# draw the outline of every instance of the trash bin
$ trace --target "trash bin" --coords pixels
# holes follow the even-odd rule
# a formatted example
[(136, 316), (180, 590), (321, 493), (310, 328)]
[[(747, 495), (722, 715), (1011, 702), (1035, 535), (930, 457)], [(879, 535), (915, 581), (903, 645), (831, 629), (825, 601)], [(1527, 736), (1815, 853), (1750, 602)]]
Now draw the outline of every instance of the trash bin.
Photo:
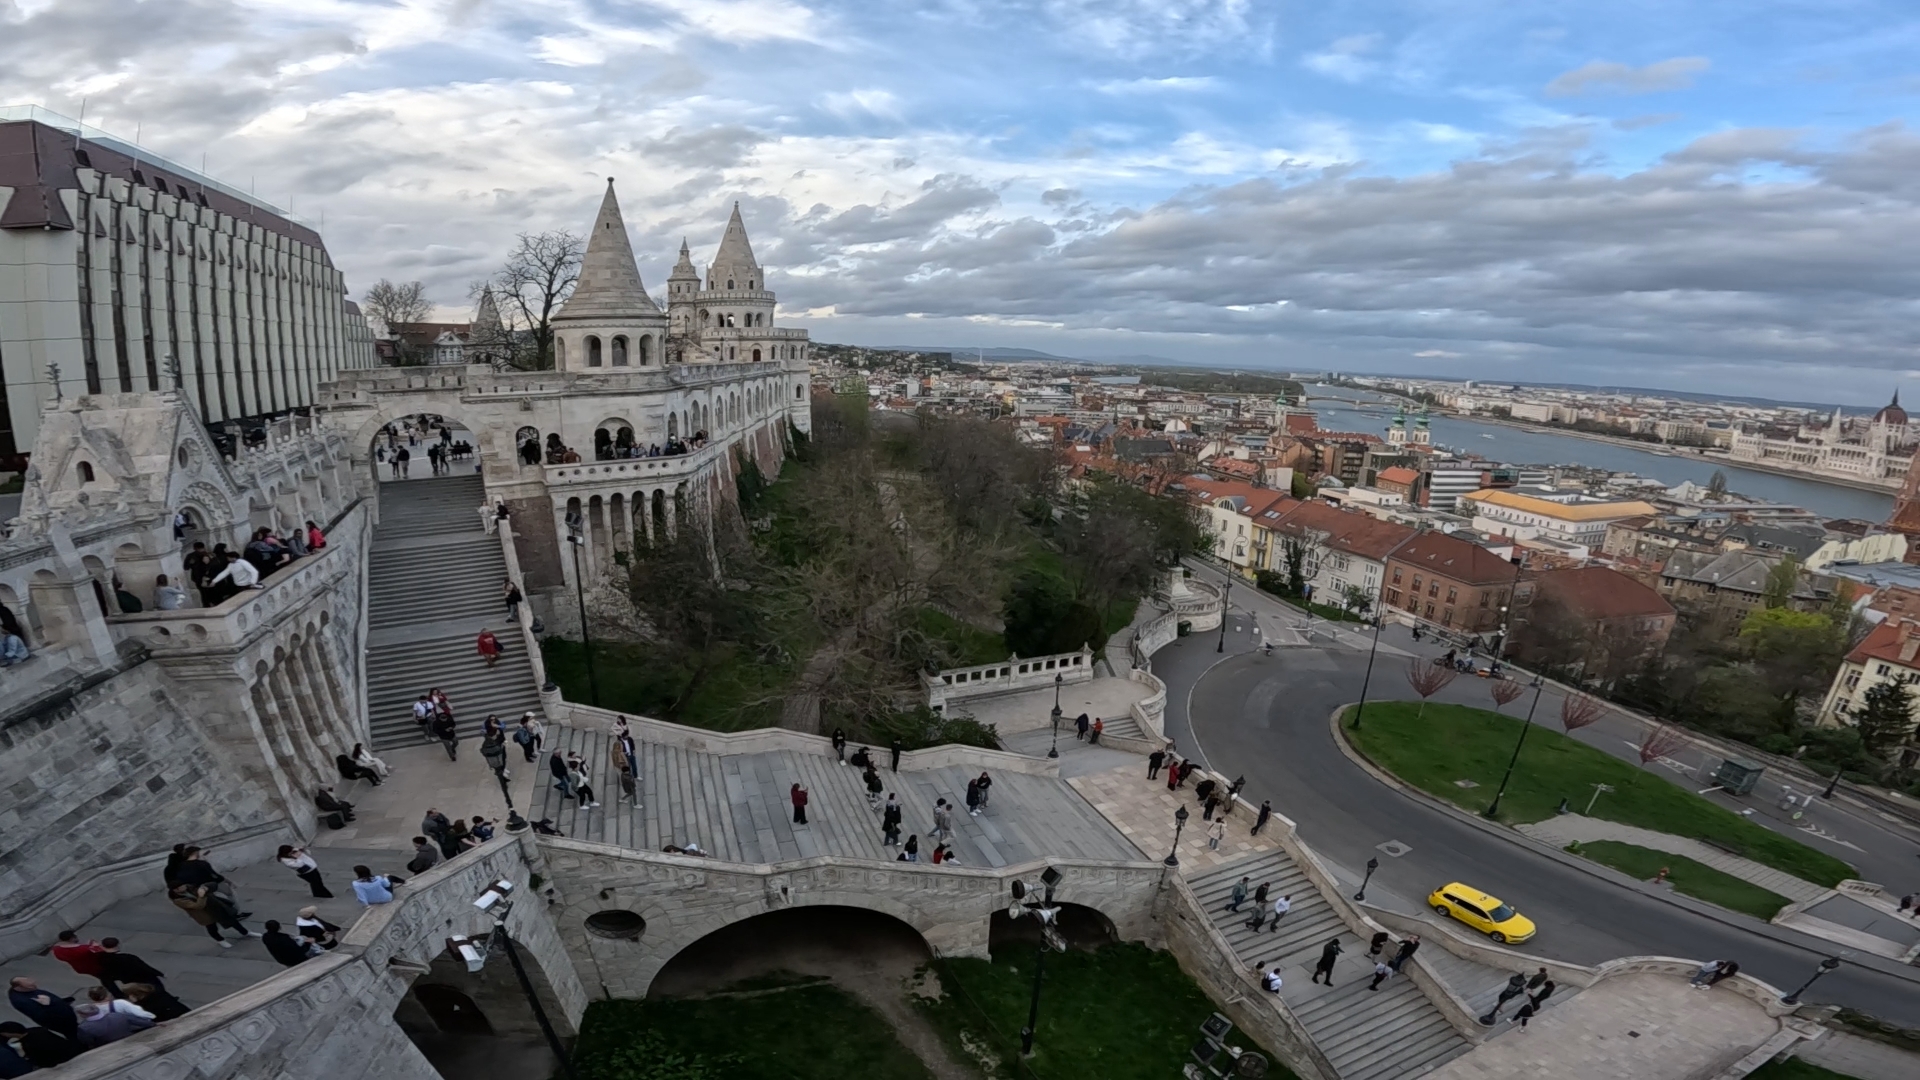
[(1192, 631), (1192, 623), (1187, 620), (1180, 620), (1177, 624), (1177, 636), (1182, 637), (1189, 636)]
[(1739, 795), (1747, 795), (1753, 792), (1764, 770), (1762, 766), (1734, 759), (1725, 759), (1713, 775), (1714, 783), (1730, 794)]

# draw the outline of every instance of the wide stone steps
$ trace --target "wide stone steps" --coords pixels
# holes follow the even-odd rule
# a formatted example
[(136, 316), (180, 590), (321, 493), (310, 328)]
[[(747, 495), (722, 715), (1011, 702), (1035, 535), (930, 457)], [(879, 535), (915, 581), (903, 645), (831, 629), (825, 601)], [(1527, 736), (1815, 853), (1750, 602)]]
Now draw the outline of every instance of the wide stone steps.
[[(1215, 925), (1248, 970), (1280, 967), (1284, 984), (1281, 996), (1343, 1080), (1382, 1080), (1420, 1076), (1472, 1047), (1410, 978), (1392, 976), (1378, 991), (1369, 991), (1373, 962), (1366, 956), (1367, 942), (1357, 938), (1288, 854), (1275, 850), (1223, 865), (1191, 879), (1190, 884)], [(1293, 906), (1276, 929), (1249, 930), (1252, 890), (1264, 881), (1270, 883), (1269, 899), (1288, 895)], [(1338, 937), (1344, 950), (1335, 968), (1332, 989), (1309, 981), (1325, 943)], [(1234, 884), (1243, 876), (1249, 877), (1249, 900), (1236, 912), (1225, 911)]]
[[(506, 572), (498, 537), (486, 534), (477, 510), (484, 500), (484, 489), (477, 475), (454, 476), (381, 483), (381, 518), (368, 559), (369, 643), (365, 660), (370, 734), (375, 750), (422, 740), (410, 708), (420, 694), (436, 687), (447, 693), (464, 737), (475, 737), (486, 715), (493, 712), (509, 722), (521, 712), (539, 707), (538, 688), (519, 632), (507, 622), (501, 588)], [(477, 634), (482, 628), (493, 629), (505, 652), (492, 669), (474, 651)]]

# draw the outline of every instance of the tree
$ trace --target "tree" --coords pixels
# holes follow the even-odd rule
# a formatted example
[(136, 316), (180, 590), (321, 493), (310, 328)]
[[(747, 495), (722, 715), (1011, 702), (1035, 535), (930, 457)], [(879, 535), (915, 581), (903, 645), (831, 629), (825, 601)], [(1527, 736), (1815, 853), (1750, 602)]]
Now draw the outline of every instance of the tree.
[(1304, 500), (1312, 498), (1315, 493), (1313, 479), (1306, 471), (1297, 468), (1291, 473), (1290, 488), (1290, 493), (1294, 498)]
[(1763, 606), (1767, 609), (1779, 609), (1787, 606), (1798, 584), (1800, 563), (1789, 555), (1770, 569), (1763, 585)]
[[(567, 230), (520, 234), (505, 264), (489, 281), (510, 331), (525, 330), (525, 346), (512, 349), (506, 363), (521, 370), (543, 370), (555, 367), (553, 317), (575, 287), (584, 250), (584, 240)], [(516, 332), (508, 336), (518, 342), (522, 336)]]
[(1347, 584), (1342, 592), (1341, 602), (1344, 609), (1357, 616), (1363, 618), (1368, 614), (1373, 605), (1373, 595), (1358, 584)]
[(1288, 533), (1281, 537), (1281, 550), (1284, 567), (1286, 593), (1297, 597), (1305, 594), (1307, 550), (1308, 540), (1299, 534)]
[(1656, 724), (1649, 729), (1636, 750), (1643, 766), (1671, 755), (1684, 747), (1687, 742), (1686, 737), (1677, 729), (1665, 724)]
[(1722, 470), (1716, 469), (1711, 476), (1707, 487), (1708, 497), (1716, 501), (1723, 500), (1728, 494), (1728, 479)]
[(1606, 711), (1605, 707), (1598, 699), (1586, 694), (1571, 694), (1561, 700), (1560, 715), (1564, 730), (1569, 734), (1578, 729), (1595, 723), (1603, 717)]
[(1504, 677), (1490, 681), (1489, 692), (1496, 704), (1496, 711), (1502, 710), (1506, 704), (1510, 703), (1519, 697), (1523, 692), (1523, 686), (1516, 680)]
[(1754, 610), (1743, 621), (1738, 635), (1759, 682), (1777, 702), (1772, 716), (1780, 731), (1792, 727), (1801, 699), (1827, 688), (1842, 658), (1846, 641), (1828, 616), (1779, 607)]
[(1008, 647), (1014, 654), (1027, 657), (1051, 655), (1076, 651), (1086, 645), (1099, 646), (1105, 642), (1099, 612), (1089, 604), (1075, 598), (1070, 588), (1058, 578), (1039, 573), (1028, 573), (1017, 579), (1007, 599), (1004, 611), (1004, 637)]
[(1877, 758), (1885, 758), (1889, 751), (1899, 746), (1914, 728), (1913, 701), (1906, 683), (1888, 678), (1875, 684), (1863, 695), (1861, 708), (1853, 714), (1854, 726), (1866, 751)]
[(432, 303), (426, 298), (424, 283), (419, 280), (397, 284), (383, 278), (367, 289), (361, 302), (362, 311), (371, 319), (376, 319), (384, 325), (385, 331), (395, 339), (403, 362), (411, 359), (412, 350), (400, 336), (405, 327), (425, 321), (432, 309)]
[(679, 690), (667, 709), (668, 718), (676, 720), (721, 661), (728, 648), (754, 646), (760, 640), (760, 615), (753, 603), (755, 592), (741, 579), (753, 573), (752, 549), (732, 526), (738, 518), (714, 514), (712, 539), (694, 515), (682, 511), (666, 537), (656, 537), (652, 546), (628, 561), (629, 596), (668, 665), (681, 670)]
[(1406, 676), (1409, 685), (1422, 700), (1416, 717), (1423, 716), (1426, 700), (1446, 687), (1457, 677), (1458, 671), (1454, 668), (1418, 657), (1409, 658)]

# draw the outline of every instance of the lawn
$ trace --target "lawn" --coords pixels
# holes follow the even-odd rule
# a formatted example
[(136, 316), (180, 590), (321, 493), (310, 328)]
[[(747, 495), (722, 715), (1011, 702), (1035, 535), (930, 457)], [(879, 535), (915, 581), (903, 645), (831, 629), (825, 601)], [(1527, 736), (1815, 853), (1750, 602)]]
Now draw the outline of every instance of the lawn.
[[(1598, 782), (1615, 789), (1599, 795), (1591, 816), (1717, 844), (1756, 861), (1826, 887), (1856, 875), (1851, 867), (1837, 858), (1764, 828), (1673, 783), (1655, 771), (1621, 760), (1536, 722), (1501, 802), (1499, 819), (1509, 823), (1535, 822), (1551, 817), (1564, 797), (1575, 812), (1583, 812)], [(1482, 709), (1448, 704), (1428, 704), (1421, 718), (1417, 702), (1369, 703), (1359, 732), (1351, 728), (1351, 708), (1342, 721), (1342, 732), (1373, 762), (1412, 785), (1477, 813), (1485, 810), (1505, 770), (1521, 730), (1521, 720)], [(1474, 780), (1476, 787), (1462, 788), (1458, 780)]]
[[(1036, 953), (1027, 945), (997, 950), (992, 961), (954, 957), (936, 962), (945, 996), (936, 1001), (918, 1001), (960, 1057), (978, 1060), (964, 1048), (984, 1045), (1001, 1056), (1000, 1076), (1050, 1080), (1160, 1080), (1178, 1076), (1215, 1005), (1181, 969), (1172, 955), (1135, 944), (1118, 944), (1091, 951), (1050, 952), (1046, 960), (1035, 1052), (1023, 1071), (1015, 1071), (1021, 1029), (1026, 1025)], [(1266, 1054), (1273, 1065), (1267, 1075), (1278, 1080), (1295, 1075), (1237, 1028), (1228, 1041)]]
[(691, 999), (595, 1001), (588, 1005), (572, 1060), (578, 1080), (846, 1080), (848, 1076), (932, 1080), (929, 1071), (898, 1039), (884, 1018), (844, 991), (827, 984), (815, 983), (750, 994)]
[[(777, 725), (783, 688), (793, 682), (794, 664), (768, 664), (739, 653), (724, 656), (676, 717), (668, 713), (688, 679), (686, 670), (657, 662), (643, 643), (594, 642), (595, 674), (599, 689), (599, 704), (604, 708), (665, 719), (717, 731), (736, 731)], [(571, 703), (591, 703), (584, 649), (580, 642), (549, 636), (541, 642), (548, 678), (557, 683)]]
[(1669, 870), (1668, 880), (1677, 892), (1764, 920), (1770, 920), (1790, 901), (1784, 897), (1685, 857), (1628, 844), (1610, 841), (1592, 841), (1568, 845), (1569, 851), (1643, 880), (1652, 880), (1663, 867)]
[(1791, 1058), (1783, 1061), (1769, 1062), (1748, 1074), (1749, 1080), (1858, 1080), (1850, 1074), (1843, 1074), (1796, 1059)]

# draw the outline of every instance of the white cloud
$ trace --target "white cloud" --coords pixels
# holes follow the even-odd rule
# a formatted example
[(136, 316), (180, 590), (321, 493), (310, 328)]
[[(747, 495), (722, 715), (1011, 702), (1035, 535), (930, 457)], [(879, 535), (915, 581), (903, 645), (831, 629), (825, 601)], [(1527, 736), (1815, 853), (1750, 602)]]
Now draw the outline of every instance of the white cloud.
[(1642, 94), (1682, 89), (1692, 86), (1695, 77), (1712, 67), (1708, 58), (1694, 56), (1666, 59), (1637, 68), (1618, 62), (1597, 60), (1560, 75), (1546, 85), (1547, 96), (1564, 97), (1593, 93)]
[(1382, 38), (1377, 32), (1345, 37), (1335, 40), (1323, 51), (1307, 55), (1302, 61), (1303, 66), (1317, 73), (1351, 83), (1358, 83), (1380, 70), (1380, 64), (1366, 58), (1380, 46)]
[(1163, 93), (1188, 93), (1212, 90), (1218, 86), (1219, 80), (1211, 76), (1187, 77), (1175, 76), (1159, 78), (1144, 77), (1127, 80), (1107, 80), (1091, 83), (1092, 88), (1101, 93), (1116, 96)]
[(821, 104), (824, 109), (843, 118), (864, 114), (868, 116), (897, 120), (900, 116), (899, 101), (891, 91), (879, 88), (864, 88), (850, 91), (829, 92), (821, 97)]

